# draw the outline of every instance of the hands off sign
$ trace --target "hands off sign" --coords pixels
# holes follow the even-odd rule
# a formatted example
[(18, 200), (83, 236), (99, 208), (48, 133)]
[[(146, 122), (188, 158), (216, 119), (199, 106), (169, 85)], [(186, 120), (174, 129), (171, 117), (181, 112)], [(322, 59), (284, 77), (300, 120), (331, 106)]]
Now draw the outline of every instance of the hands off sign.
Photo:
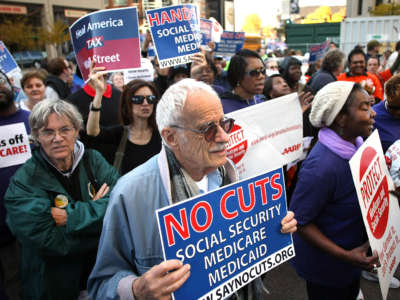
[(15, 124), (0, 126), (0, 168), (3, 168), (16, 165), (22, 164), (31, 157), (31, 151), (28, 136), (26, 131), (25, 124), (21, 122)]
[(243, 46), (245, 39), (245, 34), (244, 32), (240, 32), (224, 31), (221, 36), (221, 39), (219, 43), (216, 43), (215, 55), (227, 56), (229, 57), (235, 55), (236, 52), (243, 48)]
[(225, 299), (234, 292), (268, 271), (295, 256), (291, 235), (280, 233), (281, 221), (287, 212), (283, 173), (281, 168), (271, 172), (227, 186), (212, 192), (181, 202), (169, 207), (157, 210), (158, 221), (165, 259), (178, 259), (191, 265), (191, 274), (187, 281), (174, 293), (174, 298), (179, 300), (188, 299)]
[(200, 22), (197, 5), (185, 4), (187, 5), (179, 5), (156, 9), (146, 11), (148, 21), (160, 67), (165, 68), (181, 64), (190, 63), (190, 55), (200, 52), (201, 37), (200, 28)]
[(120, 71), (140, 67), (140, 51), (138, 25), (138, 17), (136, 7), (130, 7), (128, 8), (108, 9), (92, 13), (85, 16), (76, 21), (70, 28), (70, 33), (74, 50), (77, 60), (78, 65), (85, 81), (88, 79), (90, 64), (91, 60), (96, 60), (96, 66), (106, 66), (107, 72), (114, 71)]
[(386, 166), (385, 160), (380, 142), (378, 131), (376, 129), (366, 141), (358, 150), (350, 161), (350, 166), (360, 205), (365, 225), (372, 250), (378, 253), (381, 266), (378, 270), (378, 275), (383, 299), (386, 299), (391, 278), (397, 267), (400, 257), (400, 211), (397, 199), (389, 193), (389, 190), (394, 190), (394, 186)]

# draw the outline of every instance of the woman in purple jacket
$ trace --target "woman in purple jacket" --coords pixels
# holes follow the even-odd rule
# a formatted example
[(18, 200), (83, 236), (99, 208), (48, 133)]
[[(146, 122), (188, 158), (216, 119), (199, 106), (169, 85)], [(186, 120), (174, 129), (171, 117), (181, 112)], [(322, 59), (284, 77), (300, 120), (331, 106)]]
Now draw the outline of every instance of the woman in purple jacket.
[(336, 81), (328, 84), (319, 91), (313, 101), (310, 116), (310, 120), (314, 127), (321, 128), (318, 135), (318, 141), (303, 164), (299, 174), (299, 179), (291, 201), (290, 210), (294, 211), (299, 225), (298, 233), (294, 235), (296, 254), (293, 264), (298, 274), (306, 280), (309, 300), (328, 300), (332, 299), (355, 300), (359, 292), (361, 269), (371, 270), (379, 264), (377, 255), (367, 256), (368, 243), (364, 243), (363, 234), (364, 230), (362, 217), (348, 161), (353, 155), (363, 142), (362, 136), (368, 136), (372, 131), (375, 113), (372, 109), (368, 95), (357, 83)]

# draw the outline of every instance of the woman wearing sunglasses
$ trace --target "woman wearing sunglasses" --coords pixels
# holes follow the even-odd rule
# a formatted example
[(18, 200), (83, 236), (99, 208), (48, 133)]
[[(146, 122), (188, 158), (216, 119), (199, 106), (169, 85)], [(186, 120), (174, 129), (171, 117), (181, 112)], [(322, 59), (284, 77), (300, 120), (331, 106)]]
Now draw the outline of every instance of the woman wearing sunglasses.
[(161, 138), (156, 127), (155, 116), (155, 109), (159, 96), (157, 90), (151, 83), (141, 80), (133, 80), (124, 86), (121, 97), (120, 111), (119, 113), (122, 125), (118, 125), (109, 127), (100, 127), (99, 123), (101, 115), (101, 106), (102, 96), (106, 88), (104, 77), (97, 73), (106, 69), (103, 67), (95, 67), (91, 69), (90, 78), (96, 90), (96, 94), (91, 105), (86, 128), (88, 136), (94, 137), (95, 141), (115, 144), (118, 148), (115, 156), (114, 167), (123, 175), (146, 161), (161, 150)]
[(233, 88), (233, 90), (220, 93), (221, 100), (225, 114), (240, 109), (262, 102), (264, 97), (262, 96), (264, 85), (266, 70), (263, 62), (258, 53), (247, 49), (242, 49), (235, 54), (231, 59), (227, 75), (229, 82)]

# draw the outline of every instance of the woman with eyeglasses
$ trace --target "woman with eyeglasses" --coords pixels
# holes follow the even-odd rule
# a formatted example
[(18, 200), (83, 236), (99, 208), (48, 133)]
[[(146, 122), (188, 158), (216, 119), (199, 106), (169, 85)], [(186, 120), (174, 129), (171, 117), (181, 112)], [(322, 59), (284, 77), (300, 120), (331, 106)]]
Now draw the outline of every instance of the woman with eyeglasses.
[(228, 79), (233, 89), (232, 91), (226, 91), (219, 94), (223, 106), (224, 114), (259, 103), (263, 102), (264, 95), (262, 95), (263, 91), (266, 71), (264, 63), (258, 53), (247, 49), (242, 49), (233, 56), (230, 62), (228, 72)]
[(88, 137), (93, 137), (94, 141), (111, 144), (118, 146), (113, 165), (119, 172), (122, 175), (128, 172), (143, 163), (156, 154), (160, 152), (161, 148), (161, 138), (158, 132), (155, 120), (155, 110), (157, 102), (159, 98), (158, 92), (152, 83), (147, 82), (143, 80), (133, 80), (124, 86), (121, 97), (120, 109), (119, 113), (122, 124), (109, 127), (100, 127), (100, 115), (102, 97), (106, 88), (106, 84), (103, 76), (97, 72), (105, 70), (105, 67), (94, 67), (93, 64), (89, 77), (96, 89), (96, 93), (90, 108), (86, 129)]
[(109, 200), (110, 191), (116, 183), (119, 175), (97, 151), (88, 149), (78, 140), (78, 134), (83, 122), (82, 117), (74, 106), (65, 101), (52, 99), (42, 101), (34, 106), (29, 118), (29, 122), (33, 138), (39, 146), (32, 152), (32, 157), (14, 174), (4, 198), (4, 202), (7, 212), (7, 222), (10, 229), (20, 244), (20, 252), (21, 299), (44, 300), (65, 300), (88, 299), (86, 285), (89, 274), (94, 265), (104, 217)]

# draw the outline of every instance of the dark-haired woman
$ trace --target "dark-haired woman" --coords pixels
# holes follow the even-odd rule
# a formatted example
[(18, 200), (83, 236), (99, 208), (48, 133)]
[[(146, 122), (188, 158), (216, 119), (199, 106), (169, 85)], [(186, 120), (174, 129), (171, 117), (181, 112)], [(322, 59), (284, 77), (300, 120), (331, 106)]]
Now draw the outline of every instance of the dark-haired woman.
[(298, 233), (293, 236), (296, 249), (296, 257), (293, 262), (295, 268), (298, 274), (306, 280), (309, 300), (331, 299), (355, 300), (359, 292), (361, 269), (371, 270), (379, 264), (377, 255), (367, 256), (368, 244), (363, 244), (364, 225), (349, 165), (349, 160), (361, 145), (363, 141), (362, 137), (368, 136), (372, 131), (375, 113), (372, 109), (368, 94), (357, 83), (336, 81), (328, 84), (319, 91), (313, 101), (310, 116), (310, 120), (314, 127), (321, 128), (318, 135), (318, 141), (302, 165), (295, 190), (291, 200), (290, 210), (294, 211), (299, 224)]
[(106, 84), (103, 76), (97, 72), (104, 70), (104, 67), (94, 67), (90, 74), (90, 79), (96, 89), (96, 94), (91, 105), (86, 128), (87, 134), (102, 142), (119, 145), (115, 156), (114, 167), (123, 175), (146, 161), (161, 150), (161, 138), (158, 132), (155, 121), (155, 112), (156, 104), (159, 98), (157, 90), (151, 83), (141, 80), (133, 80), (124, 86), (121, 97), (120, 114), (122, 125), (107, 127), (100, 127), (99, 122), (102, 97), (106, 88)]
[(241, 49), (231, 59), (228, 71), (228, 80), (233, 89), (232, 91), (227, 91), (219, 94), (223, 106), (224, 114), (234, 111), (262, 102), (264, 97), (262, 96), (264, 85), (266, 71), (264, 63), (258, 53), (247, 49)]

